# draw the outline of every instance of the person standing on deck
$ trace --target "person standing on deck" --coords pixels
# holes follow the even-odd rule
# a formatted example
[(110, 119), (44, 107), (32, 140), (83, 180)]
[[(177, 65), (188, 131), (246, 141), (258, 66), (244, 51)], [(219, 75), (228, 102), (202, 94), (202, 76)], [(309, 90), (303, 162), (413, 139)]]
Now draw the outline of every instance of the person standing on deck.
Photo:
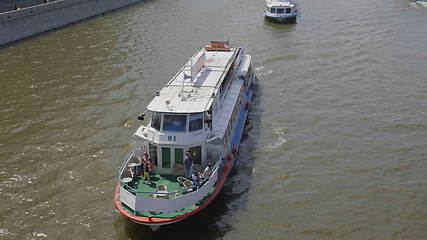
[(190, 151), (187, 151), (185, 155), (184, 162), (185, 172), (185, 176), (186, 178), (190, 178), (192, 173), (193, 165), (193, 159)]

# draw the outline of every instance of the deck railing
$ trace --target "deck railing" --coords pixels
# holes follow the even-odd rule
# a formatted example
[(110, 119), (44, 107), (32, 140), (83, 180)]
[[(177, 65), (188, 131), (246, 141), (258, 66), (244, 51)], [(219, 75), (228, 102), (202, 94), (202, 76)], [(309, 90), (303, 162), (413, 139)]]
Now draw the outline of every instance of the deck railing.
[[(164, 192), (149, 192), (136, 190), (125, 184), (121, 184), (120, 189), (120, 201), (125, 204), (134, 211), (142, 211), (165, 212), (171, 212), (182, 209), (195, 204), (207, 196), (212, 190), (216, 182), (217, 182), (223, 159), (221, 157), (215, 165), (212, 173), (208, 180), (201, 186), (197, 190), (186, 193), (188, 190), (184, 190), (166, 193)], [(139, 198), (137, 193), (145, 193), (143, 198), (141, 195)], [(180, 195), (179, 192), (185, 193)], [(156, 196), (163, 196), (161, 197), (154, 197)]]
[(129, 161), (132, 157), (137, 156), (137, 155), (142, 157), (142, 154), (144, 151), (142, 142), (133, 142), (132, 144), (131, 142), (130, 148), (132, 149), (126, 157), (125, 157), (121, 167), (120, 166), (119, 173), (120, 179), (124, 178), (123, 177), (124, 172)]

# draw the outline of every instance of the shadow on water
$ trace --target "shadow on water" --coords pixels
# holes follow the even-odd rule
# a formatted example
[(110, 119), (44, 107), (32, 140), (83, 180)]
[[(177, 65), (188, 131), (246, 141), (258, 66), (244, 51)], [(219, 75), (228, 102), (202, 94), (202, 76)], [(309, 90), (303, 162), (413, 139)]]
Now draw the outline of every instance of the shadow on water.
[(260, 134), (260, 126), (262, 111), (260, 104), (261, 100), (260, 98), (262, 90), (260, 84), (257, 84), (255, 89), (249, 114), (246, 123), (238, 155), (238, 161), (235, 168), (231, 172), (220, 193), (212, 203), (202, 211), (191, 217), (182, 221), (170, 225), (162, 226), (158, 231), (154, 232), (148, 227), (126, 220), (125, 227), (125, 233), (129, 239), (184, 239), (188, 240), (193, 239), (217, 239), (221, 238), (234, 227), (232, 219), (236, 212), (245, 209), (248, 197), (247, 193), (251, 185), (251, 178), (255, 161), (254, 150)]

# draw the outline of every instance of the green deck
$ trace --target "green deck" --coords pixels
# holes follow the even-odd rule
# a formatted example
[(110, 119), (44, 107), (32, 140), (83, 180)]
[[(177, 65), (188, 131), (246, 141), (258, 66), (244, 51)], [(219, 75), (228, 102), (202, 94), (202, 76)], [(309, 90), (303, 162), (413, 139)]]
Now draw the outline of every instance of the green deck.
[[(140, 192), (136, 194), (137, 197), (152, 197), (152, 193), (156, 192), (156, 187), (159, 185), (166, 185), (168, 193), (175, 192), (177, 193), (167, 197), (172, 198), (181, 196), (188, 192), (177, 180), (177, 176), (160, 174), (154, 173), (150, 178), (150, 182), (143, 181), (141, 177), (137, 177), (137, 182), (130, 183), (134, 185), (134, 189)], [(122, 203), (122, 206), (127, 209), (129, 213), (135, 216), (155, 217), (164, 218), (168, 218), (175, 217), (181, 214), (194, 210), (196, 206), (202, 205), (205, 200), (214, 192), (214, 186), (205, 198), (198, 202), (183, 209), (178, 210), (174, 212), (170, 212), (166, 213), (160, 212), (136, 211), (136, 213), (131, 209)]]
[[(185, 189), (182, 185), (181, 187), (178, 181), (177, 182), (177, 177), (172, 175), (162, 175), (155, 173), (157, 174), (153, 174), (150, 178), (150, 182), (144, 181), (140, 178), (142, 177), (137, 177), (138, 181), (134, 183), (134, 187), (137, 191), (150, 192), (156, 192), (156, 187), (159, 185), (166, 185), (167, 187), (167, 191), (170, 192), (178, 191), (179, 192), (185, 191)], [(137, 197), (147, 197), (151, 194), (147, 193), (137, 193)]]

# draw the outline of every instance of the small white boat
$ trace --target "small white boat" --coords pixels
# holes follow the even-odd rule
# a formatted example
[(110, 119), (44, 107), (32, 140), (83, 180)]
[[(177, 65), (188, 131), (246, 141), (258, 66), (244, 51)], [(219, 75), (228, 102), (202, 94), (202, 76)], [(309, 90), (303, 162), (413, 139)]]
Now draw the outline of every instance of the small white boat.
[[(180, 221), (189, 217), (207, 207), (218, 194), (235, 162), (251, 101), (256, 79), (251, 63), (251, 56), (244, 53), (243, 48), (233, 48), (226, 42), (212, 42), (195, 53), (162, 90), (158, 92), (147, 108), (151, 120), (146, 126), (141, 125), (134, 134), (135, 141), (130, 152), (119, 171), (119, 178), (114, 199), (115, 204), (120, 213), (130, 220), (150, 227), (154, 230), (163, 225)], [(203, 172), (201, 180), (196, 177), (188, 173), (192, 170)], [(192, 159), (191, 169), (187, 163), (188, 158)], [(142, 114), (138, 119), (143, 120)]]
[(267, 0), (265, 4), (264, 16), (269, 19), (281, 22), (287, 22), (294, 23), (296, 22), (297, 12), (297, 4), (291, 0)]
[(425, 7), (427, 7), (427, 0), (419, 0), (415, 1), (416, 3)]

